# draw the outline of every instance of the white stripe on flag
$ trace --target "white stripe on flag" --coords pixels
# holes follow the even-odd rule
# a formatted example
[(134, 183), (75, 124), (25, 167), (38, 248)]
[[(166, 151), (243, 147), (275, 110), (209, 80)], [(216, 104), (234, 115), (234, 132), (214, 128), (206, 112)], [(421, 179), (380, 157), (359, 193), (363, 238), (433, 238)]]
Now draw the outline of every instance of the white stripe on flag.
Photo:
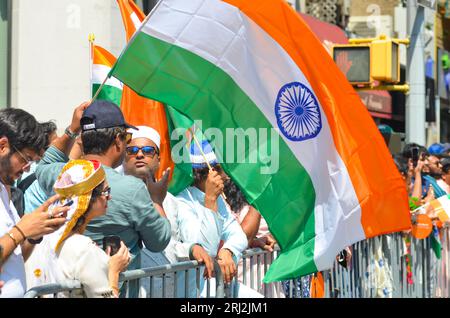
[(131, 15), (131, 19), (137, 31), (139, 29), (142, 23), (139, 18), (135, 12), (134, 11)]
[[(92, 68), (92, 83), (95, 84), (102, 84), (105, 79), (108, 75), (111, 69), (110, 67), (104, 65), (98, 64), (94, 64)], [(123, 90), (123, 85), (120, 81), (113, 77), (110, 77), (105, 84), (105, 85), (112, 86), (117, 88)]]

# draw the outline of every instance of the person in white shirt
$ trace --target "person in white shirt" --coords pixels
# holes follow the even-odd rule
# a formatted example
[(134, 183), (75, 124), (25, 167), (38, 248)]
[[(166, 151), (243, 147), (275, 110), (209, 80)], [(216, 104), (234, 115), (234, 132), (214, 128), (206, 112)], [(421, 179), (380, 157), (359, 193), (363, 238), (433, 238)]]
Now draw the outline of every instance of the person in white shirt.
[(11, 201), (6, 186), (12, 186), (21, 175), (26, 172), (34, 161), (39, 159), (39, 155), (45, 147), (45, 138), (41, 126), (32, 115), (20, 109), (9, 108), (0, 111), (0, 243), (2, 247), (0, 281), (4, 281), (0, 297), (11, 298), (23, 297), (26, 290), (26, 284), (24, 262), (31, 254), (35, 244), (38, 244), (43, 236), (53, 232), (63, 225), (68, 208), (59, 207), (52, 212), (60, 216), (55, 217), (47, 212), (48, 207), (57, 200), (59, 196), (54, 196), (33, 212), (20, 219), (17, 213), (11, 206)]
[[(169, 192), (167, 192), (163, 204), (165, 215), (169, 220), (171, 224), (171, 239), (169, 244), (162, 253), (155, 253), (143, 248), (142, 257), (142, 267), (152, 267), (167, 264), (171, 264), (185, 261), (194, 260), (204, 263), (206, 268), (204, 276), (208, 278), (212, 277), (213, 269), (213, 261), (203, 247), (196, 242), (181, 241), (179, 223), (179, 210), (176, 197)], [(133, 134), (131, 140), (126, 149), (126, 156), (122, 166), (124, 174), (134, 176), (142, 180), (150, 187), (155, 188), (156, 183), (166, 183), (163, 187), (166, 192), (169, 173), (167, 172), (160, 181), (156, 182), (155, 177), (160, 165), (160, 135), (155, 129), (145, 126), (137, 126), (138, 130), (130, 129), (127, 131)], [(180, 273), (177, 277), (178, 286), (177, 291), (177, 297), (187, 297), (195, 295), (195, 290), (191, 290), (188, 295), (184, 295), (185, 290), (184, 281), (184, 273)], [(168, 276), (169, 286), (167, 295), (173, 296), (171, 281), (173, 277)], [(141, 292), (141, 296), (145, 296), (146, 290), (145, 281)], [(190, 271), (190, 278), (195, 281), (195, 272)], [(158, 279), (154, 285), (161, 283)], [(163, 296), (155, 292), (154, 295), (159, 296)], [(156, 292), (159, 288), (154, 288)]]

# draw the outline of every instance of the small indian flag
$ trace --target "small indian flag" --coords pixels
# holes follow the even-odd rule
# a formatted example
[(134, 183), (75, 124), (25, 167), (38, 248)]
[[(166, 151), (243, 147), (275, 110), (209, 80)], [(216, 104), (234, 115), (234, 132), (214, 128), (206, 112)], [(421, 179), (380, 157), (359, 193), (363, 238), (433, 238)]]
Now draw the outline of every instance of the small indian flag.
[[(92, 70), (91, 77), (92, 93), (92, 97), (93, 97), (107, 76), (115, 62), (116, 62), (116, 58), (109, 52), (105, 49), (101, 47), (96, 45), (92, 45)], [(98, 96), (97, 99), (102, 100), (107, 100), (112, 102), (119, 106), (120, 106), (122, 97), (123, 85), (120, 81), (114, 78), (108, 78)]]
[(446, 195), (441, 197), (440, 197), (430, 202), (430, 204), (433, 209), (434, 214), (438, 217), (440, 221), (444, 223), (448, 221), (449, 220), (450, 210), (450, 195)]
[[(265, 277), (266, 282), (290, 279), (331, 268), (336, 256), (343, 248), (363, 239), (411, 228), (406, 187), (373, 120), (350, 84), (304, 21), (284, 0), (161, 0), (133, 37), (110, 73), (141, 95), (167, 104), (192, 120), (201, 119), (203, 133), (210, 128), (226, 137), (228, 130), (235, 131), (260, 132), (258, 144), (245, 143), (245, 148), (239, 151), (245, 158), (244, 162), (224, 160), (232, 151), (236, 154), (236, 148), (221, 147), (217, 138), (210, 140), (224, 169), (244, 192), (249, 203), (262, 213), (282, 250), (281, 255), (274, 261)], [(276, 154), (279, 164), (275, 170), (268, 156), (268, 148)]]

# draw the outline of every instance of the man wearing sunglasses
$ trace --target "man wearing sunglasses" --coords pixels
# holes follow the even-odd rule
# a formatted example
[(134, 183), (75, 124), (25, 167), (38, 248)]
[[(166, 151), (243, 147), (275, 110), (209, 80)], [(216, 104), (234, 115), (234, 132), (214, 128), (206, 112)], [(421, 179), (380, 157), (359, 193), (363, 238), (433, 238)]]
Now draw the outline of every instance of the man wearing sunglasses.
[[(101, 247), (103, 237), (117, 234), (129, 249), (132, 257), (128, 270), (140, 268), (141, 249), (144, 243), (146, 248), (158, 253), (165, 249), (171, 239), (170, 222), (165, 218), (162, 203), (164, 197), (158, 195), (159, 191), (150, 194), (145, 184), (131, 176), (124, 176), (114, 170), (121, 165), (126, 155), (126, 148), (132, 137), (131, 133), (127, 132), (127, 128), (137, 128), (126, 123), (120, 108), (111, 102), (96, 99), (92, 104), (84, 103), (75, 110), (72, 122), (62, 137), (58, 138), (45, 154), (36, 172), (37, 177), (42, 188), (49, 194), (53, 192), (53, 186), (58, 175), (62, 168), (68, 160), (68, 155), (78, 134), (81, 132), (81, 136), (84, 159), (89, 160), (96, 160), (102, 163), (111, 189), (111, 197), (106, 214), (93, 220), (88, 225), (85, 233)], [(139, 286), (137, 281), (131, 281), (129, 285), (128, 297), (133, 298), (138, 297)], [(121, 297), (125, 296), (126, 289), (121, 288)]]
[[(177, 198), (167, 191), (168, 178), (164, 178), (161, 182), (166, 182), (163, 191), (165, 191), (165, 198), (163, 202), (163, 206), (165, 213), (171, 224), (172, 234), (170, 243), (162, 253), (153, 253), (143, 249), (142, 261), (143, 267), (149, 267), (192, 260), (196, 260), (205, 264), (205, 268), (204, 277), (211, 278), (214, 268), (213, 260), (198, 242), (182, 242), (180, 235), (179, 213), (184, 213), (178, 209)], [(128, 130), (133, 136), (131, 141), (126, 148), (126, 156), (123, 165), (123, 170), (126, 175), (132, 175), (142, 180), (149, 186), (149, 190), (153, 191), (152, 187), (155, 181), (155, 176), (160, 166), (160, 135), (155, 129), (145, 126), (137, 126), (138, 130), (130, 129)], [(185, 290), (184, 285), (184, 273), (180, 273), (177, 278), (178, 284), (178, 297), (195, 297), (195, 281), (190, 286), (194, 288), (189, 291), (189, 295), (184, 294)], [(195, 273), (193, 270), (189, 275), (191, 279), (195, 279)], [(174, 293), (170, 291), (166, 294), (172, 295)], [(200, 229), (206, 232), (208, 229)], [(169, 277), (168, 282), (172, 281)]]

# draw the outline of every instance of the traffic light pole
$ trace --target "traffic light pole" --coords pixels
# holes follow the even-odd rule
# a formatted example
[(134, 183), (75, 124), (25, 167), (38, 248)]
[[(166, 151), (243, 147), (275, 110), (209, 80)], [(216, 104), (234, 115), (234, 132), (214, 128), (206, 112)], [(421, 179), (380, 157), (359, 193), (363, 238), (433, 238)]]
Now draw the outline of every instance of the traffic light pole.
[(408, 31), (410, 35), (410, 45), (408, 49), (406, 71), (406, 80), (410, 87), (410, 91), (406, 98), (406, 142), (414, 142), (422, 145), (426, 145), (425, 122), (425, 103), (426, 99), (425, 80), (425, 69), (424, 46), (422, 36), (422, 32), (424, 25), (424, 7), (416, 5), (416, 0), (408, 0), (407, 5), (407, 20)]

